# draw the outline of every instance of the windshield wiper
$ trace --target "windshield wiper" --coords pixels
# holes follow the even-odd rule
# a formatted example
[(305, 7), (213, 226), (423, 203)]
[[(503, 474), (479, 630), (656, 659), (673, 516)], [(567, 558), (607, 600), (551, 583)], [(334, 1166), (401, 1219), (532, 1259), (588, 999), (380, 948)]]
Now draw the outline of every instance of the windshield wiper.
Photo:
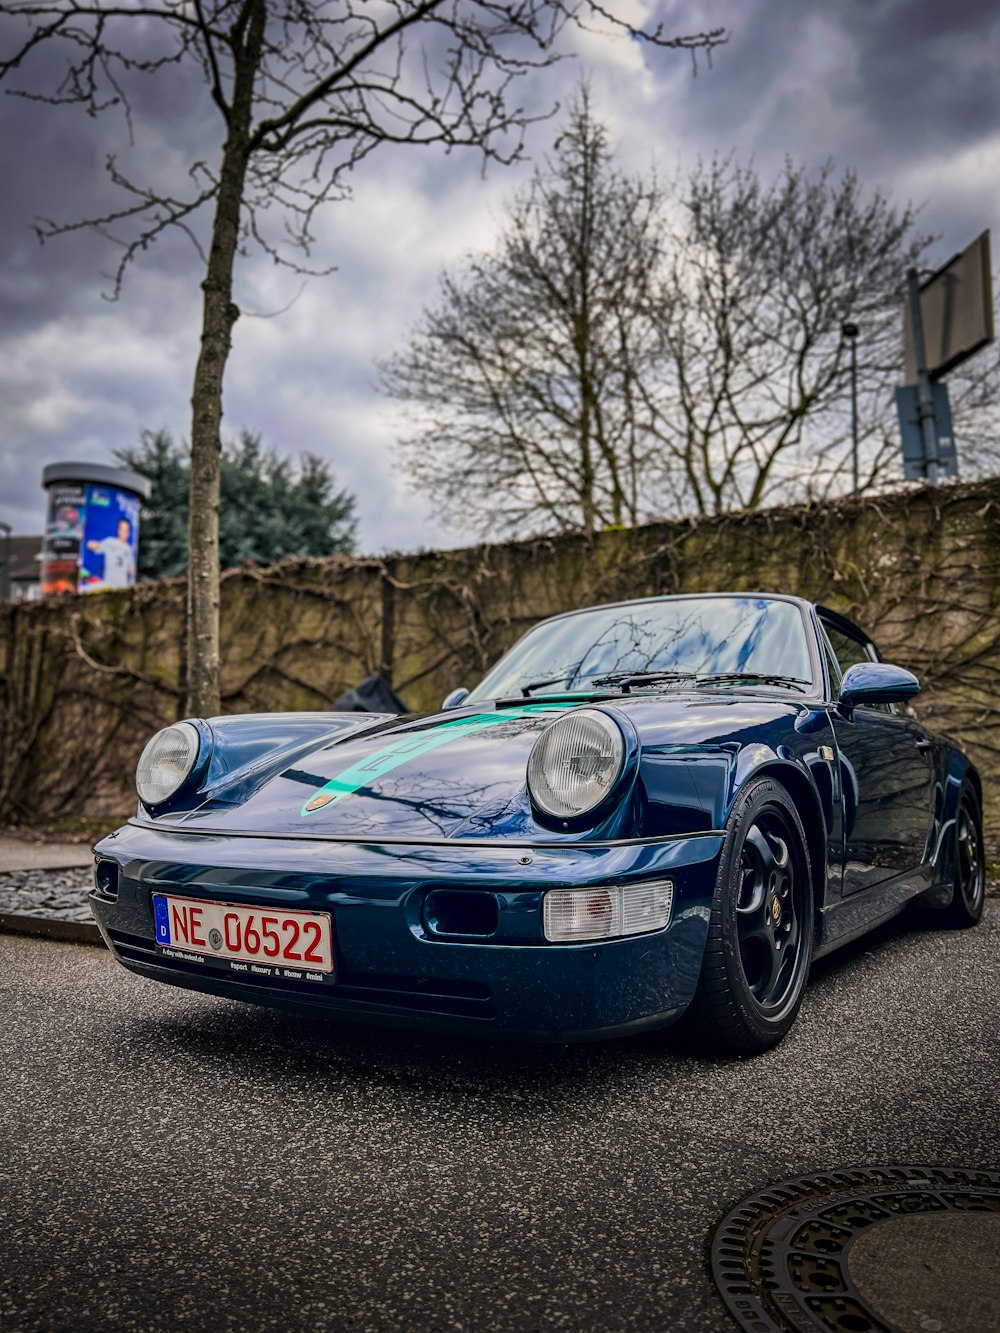
[(766, 685), (788, 686), (806, 693), (813, 683), (809, 680), (776, 674), (748, 672), (727, 672), (704, 675), (700, 675), (696, 679), (698, 685), (705, 684), (735, 682), (743, 681)]
[(528, 683), (521, 687), (521, 693), (523, 697), (528, 697), (534, 691), (543, 687), (562, 684), (567, 680), (565, 674), (555, 678), (539, 680)]
[[(776, 674), (749, 672), (731, 672), (707, 674), (672, 670), (658, 671), (622, 671), (589, 678), (586, 685), (595, 687), (616, 686), (624, 693), (629, 693), (632, 687), (665, 683), (688, 681), (698, 686), (716, 683), (750, 682), (763, 685), (787, 686), (801, 692), (807, 692), (812, 685), (810, 680)], [(562, 684), (564, 693), (585, 693), (587, 688), (581, 689), (582, 681), (577, 681), (575, 688), (565, 684), (567, 677), (563, 675), (558, 677), (530, 682), (521, 687), (522, 696), (527, 697), (537, 689)]]
[(679, 671), (622, 671), (594, 678), (592, 683), (596, 685), (618, 685), (624, 693), (628, 693), (633, 685), (640, 685), (698, 679), (695, 673)]
[[(695, 673), (675, 671), (620, 671), (601, 676), (578, 679), (573, 686), (565, 686), (565, 693), (585, 693), (590, 687), (617, 686), (625, 693), (629, 692), (632, 685), (651, 684), (662, 682), (699, 679)], [(521, 694), (527, 698), (534, 690), (563, 683), (567, 680), (564, 675), (556, 678), (531, 682), (521, 687)]]

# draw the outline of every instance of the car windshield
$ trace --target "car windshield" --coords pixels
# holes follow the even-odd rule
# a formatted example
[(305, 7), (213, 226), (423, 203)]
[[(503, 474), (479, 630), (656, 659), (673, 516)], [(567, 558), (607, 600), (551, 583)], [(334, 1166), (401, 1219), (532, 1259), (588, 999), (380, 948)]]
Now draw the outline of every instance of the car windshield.
[(710, 686), (714, 679), (725, 677), (727, 683), (782, 685), (800, 692), (811, 685), (812, 674), (804, 620), (795, 604), (764, 597), (672, 597), (603, 607), (547, 621), (533, 628), (507, 653), (468, 696), (469, 701), (556, 692), (589, 692), (605, 688), (670, 688), (672, 684)]

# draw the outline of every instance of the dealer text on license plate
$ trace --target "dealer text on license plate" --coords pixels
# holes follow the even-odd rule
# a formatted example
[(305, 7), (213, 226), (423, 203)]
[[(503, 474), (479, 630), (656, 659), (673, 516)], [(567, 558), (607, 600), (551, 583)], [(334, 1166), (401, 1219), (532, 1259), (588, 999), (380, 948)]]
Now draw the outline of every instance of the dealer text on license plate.
[(252, 979), (332, 981), (334, 971), (331, 914), (192, 900), (171, 895), (153, 894), (155, 941), (158, 950), (166, 955), (214, 964)]

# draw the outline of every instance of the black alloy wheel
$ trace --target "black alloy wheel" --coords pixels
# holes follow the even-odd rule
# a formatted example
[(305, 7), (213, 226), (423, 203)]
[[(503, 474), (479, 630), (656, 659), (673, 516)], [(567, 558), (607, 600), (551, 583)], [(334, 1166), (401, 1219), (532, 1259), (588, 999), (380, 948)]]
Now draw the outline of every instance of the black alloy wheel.
[(741, 963), (749, 990), (763, 1011), (774, 1012), (782, 1007), (794, 982), (801, 926), (802, 906), (801, 877), (797, 885), (789, 844), (792, 837), (782, 816), (772, 809), (759, 816), (747, 833), (741, 853), (736, 908), (736, 921)]
[(978, 797), (971, 784), (965, 783), (960, 794), (955, 820), (953, 889), (951, 901), (939, 916), (940, 924), (963, 928), (978, 924), (983, 912), (985, 895), (985, 859), (983, 846), (982, 819)]
[(728, 820), (699, 986), (689, 1013), (689, 1030), (717, 1050), (743, 1055), (763, 1052), (779, 1042), (793, 1024), (804, 992), (812, 956), (814, 904), (809, 858), (801, 819), (787, 790), (772, 778), (762, 778), (750, 783), (738, 799)]

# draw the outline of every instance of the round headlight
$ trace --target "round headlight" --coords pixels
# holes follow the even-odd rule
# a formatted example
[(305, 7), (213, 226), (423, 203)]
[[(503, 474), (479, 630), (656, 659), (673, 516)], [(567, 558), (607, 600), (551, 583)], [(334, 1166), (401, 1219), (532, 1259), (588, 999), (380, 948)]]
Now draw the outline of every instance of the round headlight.
[(551, 724), (538, 738), (528, 758), (527, 779), (530, 794), (537, 807), (546, 815), (563, 820), (578, 818), (598, 806), (612, 789), (622, 772), (627, 750), (621, 730), (609, 716), (596, 710), (576, 710)]
[(147, 806), (161, 803), (177, 792), (193, 769), (198, 757), (200, 746), (199, 731), (191, 723), (181, 722), (170, 726), (156, 733), (147, 744), (139, 760), (136, 776), (136, 784), (139, 797)]

